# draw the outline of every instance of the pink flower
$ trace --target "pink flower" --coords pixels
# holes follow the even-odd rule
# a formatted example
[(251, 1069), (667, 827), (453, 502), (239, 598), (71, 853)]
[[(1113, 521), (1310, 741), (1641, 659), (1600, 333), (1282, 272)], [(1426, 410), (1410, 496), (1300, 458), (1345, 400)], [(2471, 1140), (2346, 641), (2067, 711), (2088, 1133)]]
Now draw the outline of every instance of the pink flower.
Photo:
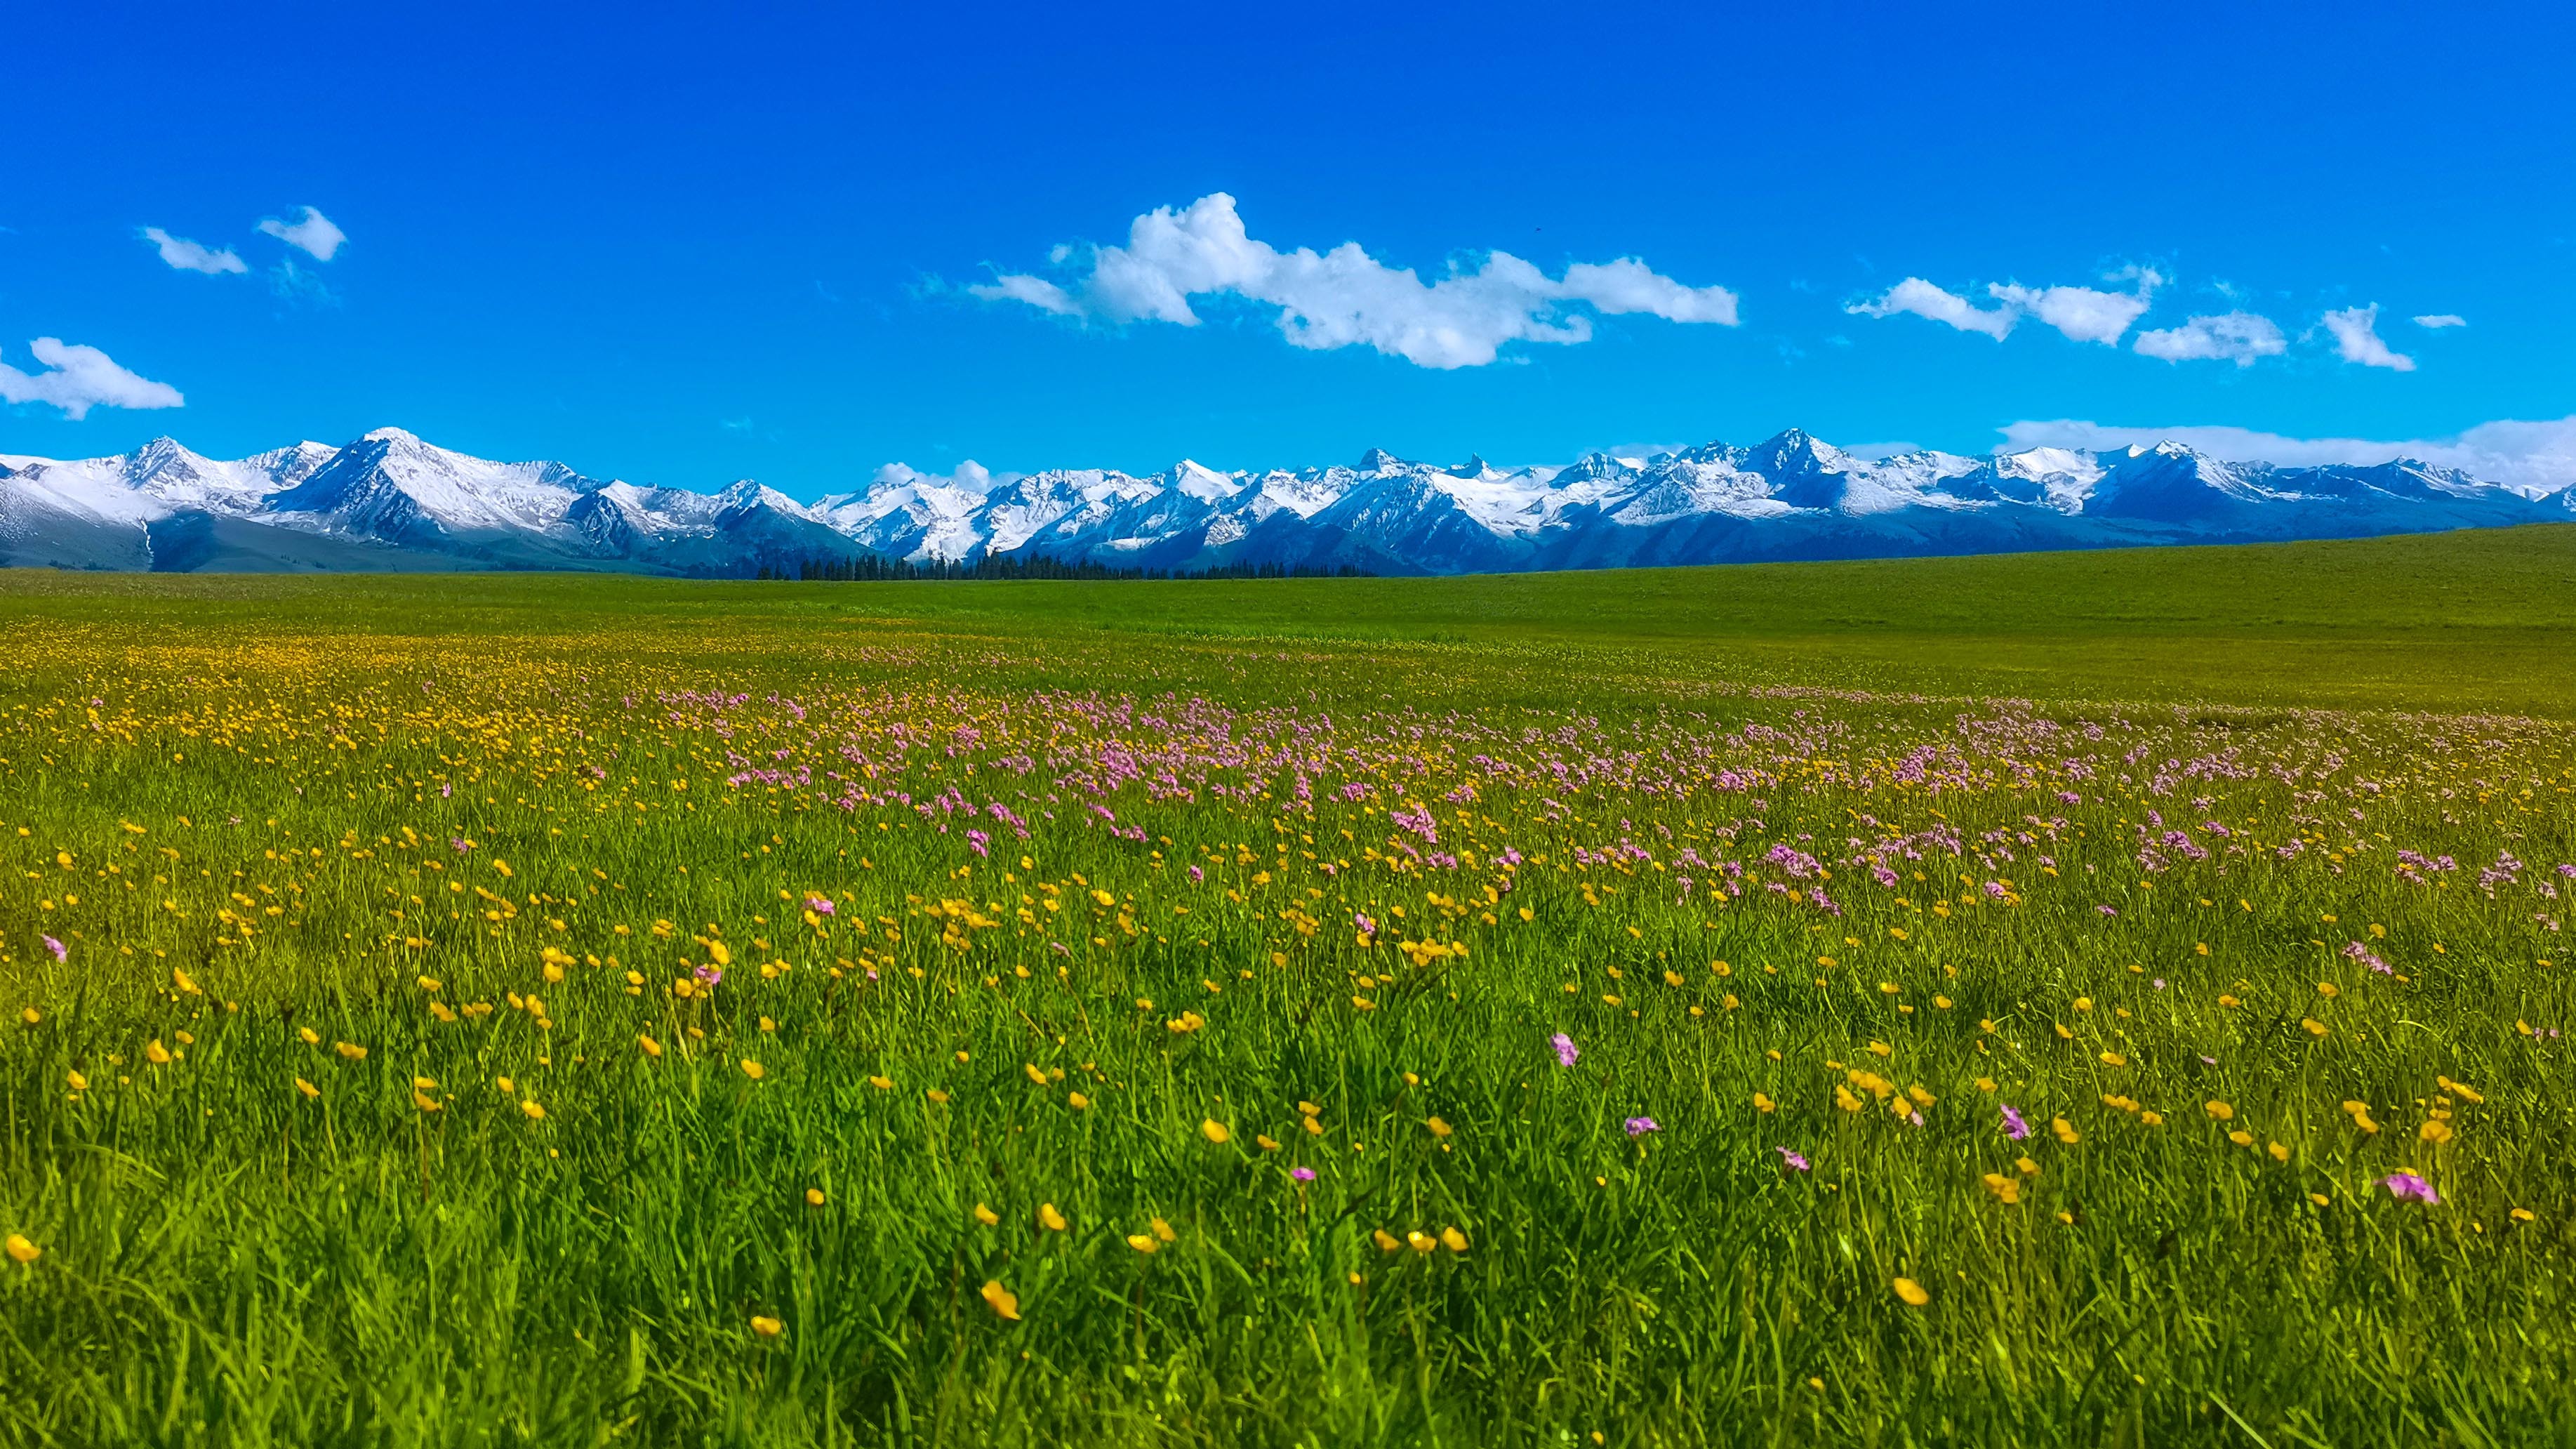
[(2030, 1129), (2025, 1119), (2015, 1108), (2009, 1105), (2001, 1105), (2000, 1110), (2004, 1132), (2011, 1140), (2018, 1141), (2026, 1139), (2030, 1134)]
[(1297, 1181), (1302, 1183), (1314, 1181), (1317, 1175), (1314, 1170), (1308, 1167), (1300, 1166), (1293, 1169), (1291, 1175)]
[(1651, 1117), (1639, 1116), (1626, 1119), (1624, 1126), (1628, 1134), (1633, 1138), (1659, 1131), (1661, 1127)]
[(2429, 1206), (2439, 1206), (2441, 1201), (2439, 1194), (2427, 1180), (2411, 1172), (2398, 1172), (2383, 1179), (2383, 1185), (2399, 1200), (2417, 1200)]
[(827, 897), (812, 895), (806, 899), (806, 907), (819, 915), (832, 916), (836, 914), (836, 904)]
[(52, 952), (59, 963), (67, 959), (67, 948), (61, 941), (50, 935), (45, 935), (41, 938), (46, 948)]
[(1811, 1164), (1807, 1157), (1784, 1146), (1775, 1147), (1775, 1152), (1781, 1157), (1784, 1167), (1799, 1172), (1811, 1171)]
[(1579, 1050), (1568, 1035), (1560, 1032), (1552, 1036), (1552, 1043), (1561, 1067), (1572, 1067), (1580, 1056)]

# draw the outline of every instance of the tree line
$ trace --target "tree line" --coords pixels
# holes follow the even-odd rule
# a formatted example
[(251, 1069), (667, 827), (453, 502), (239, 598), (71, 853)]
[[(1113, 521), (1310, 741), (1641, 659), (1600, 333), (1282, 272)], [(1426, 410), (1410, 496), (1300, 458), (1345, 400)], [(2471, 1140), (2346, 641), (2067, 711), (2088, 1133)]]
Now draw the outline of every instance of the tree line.
[(754, 577), (764, 581), (876, 582), (881, 581), (1052, 580), (1111, 581), (1374, 577), (1369, 572), (1347, 564), (1330, 567), (1273, 563), (1235, 563), (1194, 570), (1114, 568), (1089, 560), (1073, 563), (1038, 555), (1024, 559), (980, 557), (971, 562), (935, 559), (917, 562), (871, 554), (832, 558), (806, 558), (791, 564), (764, 562)]

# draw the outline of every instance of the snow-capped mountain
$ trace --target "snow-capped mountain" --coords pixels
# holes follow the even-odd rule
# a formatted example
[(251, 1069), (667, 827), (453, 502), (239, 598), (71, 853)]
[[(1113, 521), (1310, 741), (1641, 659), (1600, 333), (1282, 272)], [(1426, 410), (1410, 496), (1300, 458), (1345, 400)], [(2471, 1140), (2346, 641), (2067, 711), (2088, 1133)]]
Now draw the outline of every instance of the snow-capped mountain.
[(1912, 555), (2336, 537), (2576, 520), (2576, 488), (2536, 498), (2415, 460), (2295, 468), (2219, 460), (2175, 442), (2099, 452), (2044, 448), (1980, 457), (1918, 451), (1872, 460), (1792, 430), (1747, 448), (1719, 443), (1644, 457), (1589, 454), (1563, 466), (1498, 469), (1478, 457), (1454, 466), (1407, 461), (1373, 448), (1353, 465), (1228, 473), (1185, 460), (1152, 475), (1070, 468), (964, 483), (889, 465), (866, 486), (804, 504), (747, 479), (713, 493), (592, 478), (560, 463), (483, 461), (387, 427), (337, 448), (308, 441), (236, 461), (209, 460), (164, 437), (126, 455), (69, 462), (0, 455), (0, 565), (159, 570), (610, 569), (696, 576), (735, 576), (871, 557), (914, 562), (1036, 558), (1173, 572), (1245, 565), (1417, 574)]

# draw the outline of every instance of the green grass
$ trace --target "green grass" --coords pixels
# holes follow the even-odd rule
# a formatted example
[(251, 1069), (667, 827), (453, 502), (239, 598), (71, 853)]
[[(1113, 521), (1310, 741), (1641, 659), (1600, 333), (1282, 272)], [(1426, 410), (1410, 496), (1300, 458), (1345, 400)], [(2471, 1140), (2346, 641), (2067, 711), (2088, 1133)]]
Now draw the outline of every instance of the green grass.
[[(1473, 579), (1141, 584), (723, 585), (544, 576), (256, 579), (0, 573), (0, 1220), (41, 1255), (0, 1265), (0, 1442), (33, 1444), (1592, 1443), (2532, 1443), (2576, 1438), (2563, 1384), (2576, 1367), (2567, 911), (2576, 882), (2576, 688), (2566, 667), (2576, 527), (2272, 548)], [(2392, 1197), (2398, 1171), (2432, 1183), (2439, 1206)], [(724, 981), (675, 994), (722, 946)]]

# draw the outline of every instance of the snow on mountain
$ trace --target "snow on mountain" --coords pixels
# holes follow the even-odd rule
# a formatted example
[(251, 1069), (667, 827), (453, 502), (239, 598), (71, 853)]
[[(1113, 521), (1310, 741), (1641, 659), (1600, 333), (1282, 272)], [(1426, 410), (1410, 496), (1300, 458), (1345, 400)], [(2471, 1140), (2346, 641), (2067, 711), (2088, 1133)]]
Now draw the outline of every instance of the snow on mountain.
[(1353, 464), (1226, 473), (1186, 459), (1154, 474), (1063, 468), (998, 479), (968, 464), (949, 479), (889, 464), (865, 487), (803, 503), (747, 479), (713, 493), (593, 478), (558, 462), (498, 462), (440, 448), (390, 427), (335, 448), (308, 442), (233, 461), (210, 460), (165, 437), (122, 456), (73, 461), (0, 456), (0, 563), (135, 569), (605, 568), (726, 577), (868, 556), (915, 561), (1035, 558), (1170, 570), (1249, 565), (1424, 573), (1907, 555), (2347, 536), (2570, 519), (2576, 488), (2532, 498), (2461, 472), (2401, 458), (2370, 466), (2285, 467), (2219, 460), (2175, 442), (2092, 452), (2043, 447), (1979, 458), (1919, 449), (1873, 460), (1793, 429), (1748, 447), (1716, 443), (1639, 458), (1590, 453), (1558, 468), (1424, 463), (1372, 448)]

